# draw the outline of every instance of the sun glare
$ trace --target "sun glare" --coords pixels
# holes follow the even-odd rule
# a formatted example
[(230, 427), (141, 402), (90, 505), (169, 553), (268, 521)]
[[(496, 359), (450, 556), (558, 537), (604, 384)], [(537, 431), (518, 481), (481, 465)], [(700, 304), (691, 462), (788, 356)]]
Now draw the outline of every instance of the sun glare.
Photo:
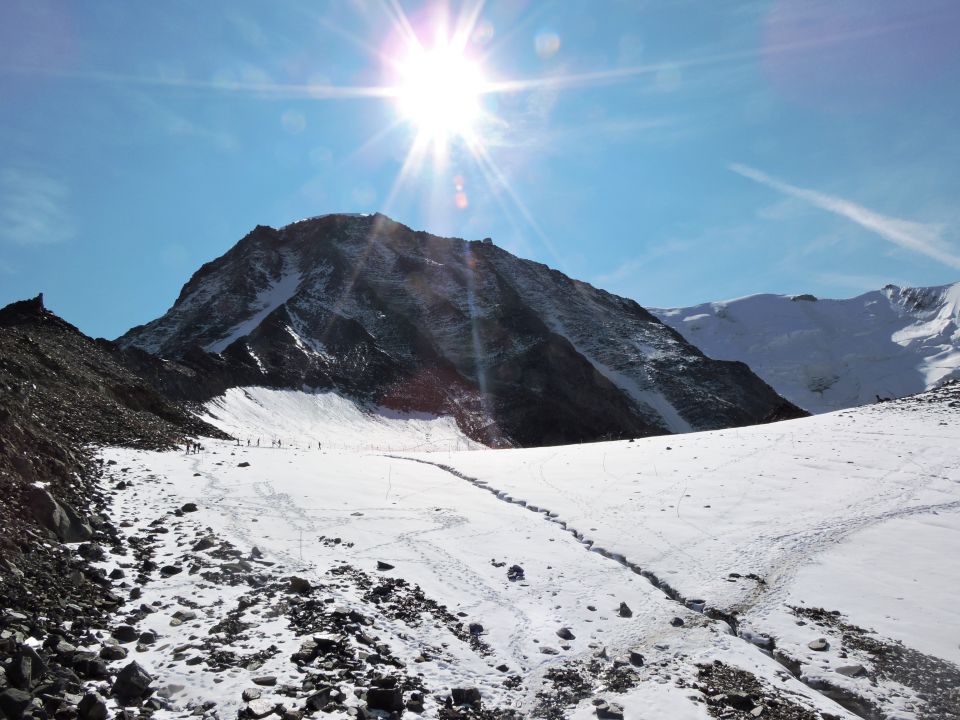
[(437, 139), (459, 136), (468, 137), (472, 135), (481, 114), (480, 98), (483, 87), (483, 79), (479, 66), (462, 53), (449, 46), (441, 46), (428, 50), (419, 50), (400, 67), (400, 81), (398, 89), (398, 99), (401, 114), (421, 132)]

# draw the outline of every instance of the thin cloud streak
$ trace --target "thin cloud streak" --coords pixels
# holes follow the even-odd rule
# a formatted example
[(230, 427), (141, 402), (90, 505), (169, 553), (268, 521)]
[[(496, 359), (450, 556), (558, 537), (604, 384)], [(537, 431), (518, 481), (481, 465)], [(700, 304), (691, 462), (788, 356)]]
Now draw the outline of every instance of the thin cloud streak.
[(873, 232), (899, 247), (916, 252), (937, 260), (953, 268), (960, 269), (960, 257), (952, 252), (943, 241), (941, 236), (944, 228), (943, 224), (927, 224), (886, 216), (845, 199), (787, 183), (758, 170), (742, 164), (730, 164), (730, 170), (753, 181), (805, 201), (816, 207), (848, 219)]
[(62, 182), (41, 173), (17, 168), (8, 168), (0, 172), (0, 241), (25, 246), (49, 245), (71, 240), (75, 233), (73, 224), (64, 207), (69, 194), (68, 189)]

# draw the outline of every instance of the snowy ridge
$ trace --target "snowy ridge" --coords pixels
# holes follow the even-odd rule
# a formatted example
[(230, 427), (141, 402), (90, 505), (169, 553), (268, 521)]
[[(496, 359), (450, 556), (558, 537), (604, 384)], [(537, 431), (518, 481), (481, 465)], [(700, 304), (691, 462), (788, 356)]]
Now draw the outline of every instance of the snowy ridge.
[(231, 328), (225, 336), (205, 346), (204, 351), (220, 353), (236, 340), (249, 334), (271, 313), (292, 298), (296, 292), (302, 279), (301, 274), (294, 259), (284, 254), (280, 277), (259, 293), (254, 301), (253, 306), (256, 310), (253, 315)]
[(375, 407), (363, 408), (353, 401), (331, 392), (309, 392), (293, 390), (277, 390), (260, 387), (230, 388), (225, 394), (206, 403), (199, 417), (246, 444), (267, 446), (277, 440), (288, 446), (304, 449), (322, 447), (330, 450), (371, 451), (445, 451), (478, 449), (484, 447), (469, 439), (460, 431), (452, 418), (431, 416), (425, 413), (403, 413), (388, 409)]
[(848, 300), (818, 300), (810, 296), (756, 295), (723, 302), (707, 303), (693, 307), (651, 310), (662, 320), (711, 357), (744, 362), (789, 401), (812, 412), (825, 412), (874, 402), (877, 397), (902, 397), (931, 388), (946, 379), (960, 376), (960, 283), (945, 286), (924, 288), (899, 288), (893, 285)]

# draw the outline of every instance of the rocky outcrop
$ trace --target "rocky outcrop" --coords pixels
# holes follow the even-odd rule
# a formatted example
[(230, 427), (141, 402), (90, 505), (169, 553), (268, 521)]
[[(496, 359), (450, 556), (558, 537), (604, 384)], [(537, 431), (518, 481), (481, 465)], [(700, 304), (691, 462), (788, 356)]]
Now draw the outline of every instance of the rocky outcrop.
[[(636, 303), (572, 279), (541, 264), (518, 258), (491, 243), (438, 237), (412, 230), (383, 216), (331, 215), (299, 222), (280, 229), (259, 226), (223, 256), (201, 267), (184, 287), (173, 307), (164, 316), (129, 331), (117, 341), (124, 352), (149, 365), (147, 353), (174, 361), (155, 368), (154, 382), (178, 397), (199, 401), (217, 395), (230, 385), (328, 389), (392, 408), (453, 415), (466, 433), (490, 444), (542, 445), (708, 429), (755, 423), (801, 414), (741, 363), (712, 361)], [(206, 383), (184, 381), (192, 374)]]

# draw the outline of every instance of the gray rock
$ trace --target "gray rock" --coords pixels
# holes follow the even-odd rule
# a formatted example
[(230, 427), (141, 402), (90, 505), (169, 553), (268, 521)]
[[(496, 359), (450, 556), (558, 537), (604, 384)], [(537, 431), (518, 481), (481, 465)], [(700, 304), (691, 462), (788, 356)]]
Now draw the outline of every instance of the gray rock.
[(121, 643), (128, 643), (137, 640), (139, 636), (139, 632), (133, 627), (129, 625), (121, 625), (113, 630), (112, 637)]
[(317, 711), (321, 710), (329, 704), (335, 697), (339, 697), (339, 692), (335, 687), (329, 686), (319, 688), (305, 700), (306, 707), (312, 710)]
[(259, 720), (268, 716), (274, 713), (276, 709), (275, 705), (268, 701), (260, 699), (256, 699), (249, 702), (241, 711), (244, 716), (255, 720)]
[(201, 538), (198, 542), (193, 545), (191, 549), (195, 552), (203, 551), (215, 547), (217, 543), (213, 538), (208, 536), (208, 537)]
[(575, 636), (572, 632), (569, 627), (562, 627), (556, 631), (556, 635), (562, 639), (567, 640), (574, 640)]
[(198, 506), (194, 503), (190, 502), (185, 504), (180, 508), (182, 513), (189, 513), (198, 511)]
[(128, 653), (127, 649), (117, 645), (107, 645), (102, 647), (99, 653), (101, 658), (109, 662), (124, 659)]
[(451, 697), (454, 705), (479, 705), (481, 701), (481, 694), (478, 688), (453, 688), (451, 691)]
[(259, 699), (261, 696), (261, 690), (257, 688), (246, 688), (242, 693), (242, 697), (243, 701), (248, 702)]
[(809, 649), (822, 652), (828, 650), (830, 646), (827, 640), (823, 638), (819, 638), (812, 641), (808, 645)]
[(671, 618), (670, 625), (674, 627), (680, 627), (684, 625), (684, 620), (678, 616)]
[(79, 720), (106, 720), (108, 713), (107, 707), (102, 697), (98, 694), (94, 692), (85, 694), (77, 707), (78, 716)]
[(629, 607), (625, 602), (621, 602), (619, 606), (618, 613), (620, 617), (628, 618), (633, 616), (632, 610)]
[(276, 676), (260, 676), (252, 678), (252, 682), (257, 685), (262, 686), (274, 686), (277, 684), (277, 680)]
[(623, 720), (624, 716), (623, 709), (619, 704), (602, 701), (600, 704), (596, 705), (596, 716), (602, 720)]
[(367, 692), (367, 707), (371, 710), (381, 710), (389, 712), (400, 711), (404, 710), (403, 694), (401, 688), (370, 688)]
[(22, 690), (15, 688), (8, 688), (0, 692), (0, 711), (10, 718), (19, 718), (30, 705), (32, 701), (30, 694)]
[(644, 656), (637, 650), (630, 650), (628, 655), (630, 663), (635, 666), (644, 666)]
[(395, 569), (395, 566), (389, 563), (382, 561), (377, 561), (377, 570), (382, 571), (387, 571)]
[(47, 490), (32, 485), (27, 488), (27, 507), (39, 523), (53, 532), (61, 542), (82, 542), (88, 540), (93, 536), (93, 532), (89, 524), (68, 503), (56, 500)]
[(867, 674), (867, 671), (865, 667), (859, 664), (840, 666), (835, 668), (835, 672), (845, 676), (853, 678), (863, 676)]
[(119, 672), (112, 686), (112, 693), (118, 697), (122, 702), (129, 702), (139, 700), (149, 694), (153, 679), (138, 662), (132, 661)]
[(13, 655), (13, 659), (7, 670), (7, 676), (10, 683), (15, 687), (22, 690), (29, 690), (46, 672), (47, 668), (44, 662), (34, 649), (23, 644)]
[(312, 589), (311, 583), (306, 579), (294, 576), (289, 579), (289, 590), (294, 593), (303, 594), (309, 593)]

